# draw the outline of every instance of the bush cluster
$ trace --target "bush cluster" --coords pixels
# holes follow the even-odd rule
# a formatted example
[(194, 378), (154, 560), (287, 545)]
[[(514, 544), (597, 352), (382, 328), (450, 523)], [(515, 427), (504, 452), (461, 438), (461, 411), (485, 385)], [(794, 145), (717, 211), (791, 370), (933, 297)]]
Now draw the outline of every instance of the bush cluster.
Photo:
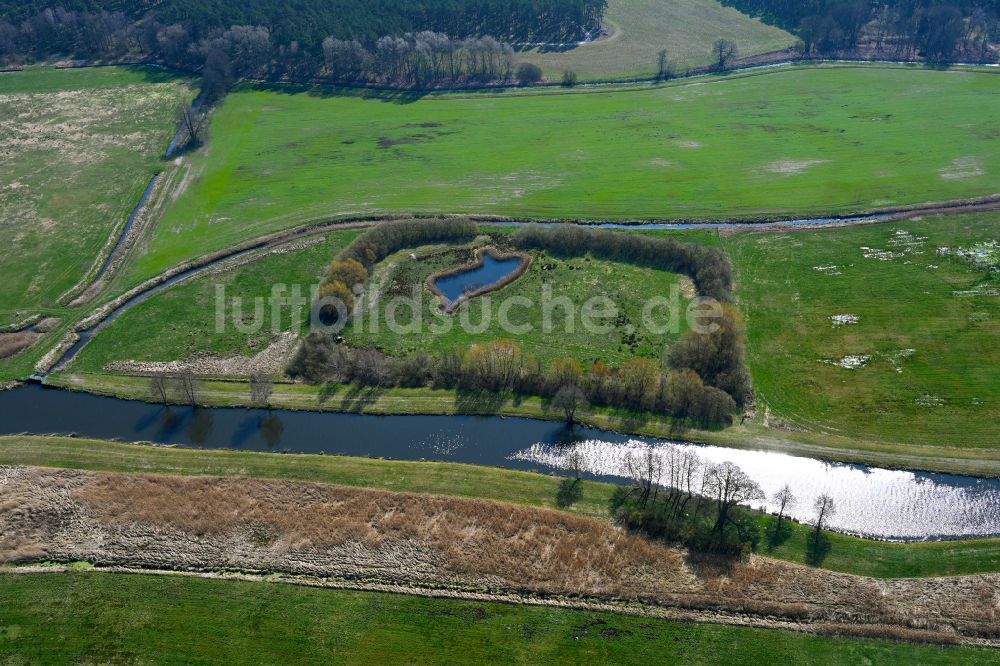
[(515, 236), (515, 242), (524, 249), (543, 249), (553, 254), (565, 256), (580, 256), (589, 254), (598, 259), (617, 261), (686, 275), (692, 279), (700, 295), (724, 302), (732, 301), (732, 267), (726, 255), (719, 248), (693, 243), (682, 243), (672, 239), (652, 237), (603, 229), (588, 229), (573, 225), (559, 225), (548, 227), (533, 225), (519, 229)]
[[(367, 280), (374, 265), (398, 250), (432, 243), (469, 241), (476, 237), (477, 226), (469, 220), (404, 220), (379, 224), (357, 238), (328, 267), (319, 291), (319, 299), (329, 301), (320, 305), (318, 315), (327, 326), (336, 323), (341, 316), (349, 316), (355, 304), (355, 296)], [(343, 309), (337, 307), (336, 302), (343, 304)]]
[(378, 224), (354, 240), (337, 258), (344, 260), (354, 260), (370, 271), (373, 266), (395, 252), (407, 248), (413, 248), (428, 244), (469, 242), (475, 238), (478, 232), (478, 226), (469, 219), (433, 220), (402, 220)]
[(731, 556), (747, 556), (759, 541), (759, 524), (755, 516), (745, 508), (750, 503), (763, 500), (765, 496), (759, 485), (737, 466), (727, 462), (712, 465), (693, 452), (675, 449), (664, 452), (649, 446), (643, 454), (626, 454), (626, 466), (635, 484), (631, 487), (617, 487), (610, 501), (610, 510), (618, 522), (628, 528), (640, 531), (652, 537), (683, 544), (695, 550)]
[[(624, 262), (687, 275), (692, 279), (700, 296), (721, 302), (722, 317), (706, 322), (715, 325), (711, 334), (688, 331), (669, 353), (669, 365), (673, 372), (660, 382), (668, 398), (659, 403), (672, 413), (692, 417), (705, 422), (719, 423), (725, 420), (724, 414), (736, 412), (733, 406), (744, 406), (752, 397), (752, 385), (745, 361), (745, 338), (740, 317), (732, 303), (732, 267), (727, 257), (720, 249), (704, 245), (600, 229), (582, 229), (570, 226), (541, 227), (532, 225), (515, 233), (515, 242), (524, 249), (541, 249), (557, 255), (570, 256), (590, 255), (600, 259)], [(655, 404), (652, 391), (646, 391), (640, 399)], [(626, 391), (633, 401), (640, 395), (634, 391)]]
[(597, 363), (585, 371), (574, 358), (556, 359), (545, 366), (513, 340), (494, 340), (436, 356), (420, 351), (405, 357), (393, 357), (373, 349), (356, 349), (337, 344), (329, 334), (314, 332), (303, 341), (287, 368), (290, 377), (313, 383), (335, 382), (374, 387), (429, 387), (474, 392), (512, 393), (554, 398), (569, 387), (578, 389), (582, 403), (660, 412), (706, 425), (729, 425), (738, 410), (737, 404), (725, 391), (706, 385), (691, 369), (663, 371), (656, 362), (642, 358), (633, 359), (616, 368)]

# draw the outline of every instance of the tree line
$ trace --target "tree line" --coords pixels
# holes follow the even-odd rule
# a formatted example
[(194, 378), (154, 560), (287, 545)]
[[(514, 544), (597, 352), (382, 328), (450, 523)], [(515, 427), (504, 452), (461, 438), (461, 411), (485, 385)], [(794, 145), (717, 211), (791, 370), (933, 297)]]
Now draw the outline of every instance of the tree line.
[(728, 426), (739, 411), (733, 398), (724, 391), (706, 384), (690, 369), (663, 369), (656, 361), (636, 357), (615, 368), (597, 362), (585, 370), (575, 358), (559, 358), (545, 365), (515, 341), (507, 339), (489, 341), (435, 355), (420, 351), (404, 356), (391, 356), (377, 349), (351, 348), (327, 333), (315, 331), (309, 334), (296, 351), (286, 369), (289, 377), (316, 384), (332, 383), (382, 389), (391, 387), (448, 389), (470, 394), (539, 396), (546, 399), (549, 408), (571, 424), (592, 405), (657, 412), (707, 426)]
[(220, 97), (236, 79), (253, 79), (307, 81), (417, 88), (535, 82), (536, 69), (519, 62), (512, 47), (490, 36), (453, 38), (443, 33), (425, 31), (383, 36), (370, 42), (327, 36), (312, 48), (294, 40), (287, 43), (276, 38), (269, 28), (252, 25), (235, 25), (210, 31), (193, 29), (188, 23), (164, 24), (152, 19), (136, 23), (120, 12), (84, 12), (59, 8), (43, 10), (16, 24), (0, 18), (0, 63), (18, 64), (55, 57), (74, 57), (90, 60), (115, 61), (151, 61), (186, 71), (203, 73), (210, 97)]
[(25, 0), (0, 0), (0, 64), (20, 64), (59, 56), (108, 61), (135, 60), (151, 61), (187, 71), (200, 72), (214, 64), (216, 88), (241, 78), (386, 85), (394, 87), (432, 87), (517, 82), (532, 83), (541, 72), (525, 62), (519, 65), (510, 41), (571, 41), (600, 23), (607, 0), (365, 0), (317, 0), (296, 6), (259, 0), (237, 3), (175, 0), (159, 3), (70, 0), (45, 9)]
[[(617, 487), (610, 501), (612, 514), (622, 526), (671, 542), (683, 544), (694, 550), (732, 556), (744, 556), (756, 549), (762, 536), (760, 516), (751, 510), (756, 502), (762, 503), (768, 498), (758, 483), (731, 461), (715, 464), (708, 462), (691, 450), (678, 448), (660, 449), (648, 445), (644, 450), (627, 452), (624, 467), (633, 484)], [(814, 501), (815, 522), (812, 535), (807, 544), (807, 559), (813, 564), (819, 564), (830, 547), (822, 531), (836, 512), (835, 501), (825, 493)], [(767, 537), (773, 547), (786, 540), (791, 534), (787, 513), (799, 502), (787, 484), (770, 497), (772, 504), (778, 507), (776, 518), (767, 528)], [(561, 491), (564, 496), (573, 496), (567, 486), (578, 484), (580, 473), (577, 467), (576, 478), (566, 480)]]
[(998, 57), (997, 45), (1000, 41), (1000, 0), (724, 0), (724, 4), (729, 4), (746, 13), (776, 24), (794, 32), (802, 39), (805, 54), (834, 55), (868, 54), (897, 59), (923, 58), (933, 63), (960, 60), (996, 62)]
[[(435, 356), (422, 352), (398, 359), (375, 349), (350, 349), (331, 334), (315, 331), (303, 341), (286, 370), (290, 376), (314, 383), (336, 382), (372, 387), (423, 387), (533, 395), (551, 398), (551, 408), (561, 411), (569, 423), (590, 404), (658, 412), (708, 425), (727, 425), (752, 398), (752, 385), (745, 361), (745, 341), (740, 315), (732, 304), (732, 269), (727, 257), (718, 248), (638, 235), (565, 226), (550, 228), (530, 226), (516, 232), (513, 241), (523, 249), (539, 249), (570, 256), (589, 254), (597, 258), (632, 263), (691, 276), (701, 294), (721, 300), (719, 316), (712, 319), (708, 332), (687, 331), (669, 351), (667, 368), (650, 359), (634, 358), (615, 369), (597, 361), (586, 370), (573, 358), (556, 359), (546, 367), (513, 340), (496, 340)], [(470, 220), (407, 220), (378, 224), (357, 238), (332, 261), (325, 274), (315, 308), (322, 322), (329, 325), (351, 318), (356, 299), (376, 264), (401, 249), (435, 243), (467, 242), (475, 238), (479, 228)]]
[[(445, 33), (458, 38), (476, 37), (490, 34), (511, 42), (565, 42), (577, 40), (600, 27), (607, 0), (301, 0), (291, 3), (273, 0), (63, 0), (54, 5), (70, 11), (94, 13), (119, 13), (130, 22), (159, 22), (165, 24), (186, 24), (198, 39), (233, 25), (266, 26), (280, 44), (296, 42), (306, 49), (316, 49), (327, 36), (372, 44), (381, 36), (428, 30)], [(0, 14), (15, 25), (37, 13), (41, 3), (34, 0), (0, 0)]]
[[(515, 242), (524, 249), (543, 249), (556, 255), (571, 256), (590, 255), (599, 259), (623, 262), (686, 275), (692, 279), (700, 296), (717, 300), (721, 307), (721, 316), (713, 320), (712, 332), (705, 333), (689, 330), (669, 352), (669, 366), (675, 375), (675, 386), (689, 386), (691, 391), (675, 395), (688, 396), (682, 404), (687, 404), (686, 413), (709, 415), (732, 409), (722, 396), (728, 396), (736, 407), (743, 407), (752, 397), (752, 385), (745, 361), (745, 337), (739, 313), (732, 304), (732, 266), (722, 249), (695, 243), (682, 243), (675, 240), (599, 229), (585, 229), (568, 226), (543, 227), (533, 225), (519, 230), (515, 235)], [(671, 409), (677, 409), (678, 400), (671, 401)]]

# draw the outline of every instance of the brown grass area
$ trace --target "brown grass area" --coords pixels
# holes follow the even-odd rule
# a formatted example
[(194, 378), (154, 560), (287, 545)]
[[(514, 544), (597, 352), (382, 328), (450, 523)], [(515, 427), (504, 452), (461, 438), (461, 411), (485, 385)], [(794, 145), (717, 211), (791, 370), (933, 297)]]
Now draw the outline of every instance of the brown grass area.
[(8, 358), (20, 353), (29, 347), (42, 337), (41, 333), (29, 331), (21, 331), (13, 333), (0, 333), (0, 359)]
[(725, 621), (738, 613), (766, 621), (809, 623), (815, 629), (884, 635), (923, 636), (944, 640), (966, 637), (1000, 638), (995, 590), (1000, 588), (1000, 575), (900, 580), (878, 580), (823, 571), (754, 556), (744, 564), (692, 558), (680, 550), (632, 535), (608, 523), (547, 510), (488, 501), (396, 493), (301, 482), (242, 479), (153, 477), (20, 467), (0, 467), (0, 561), (85, 560), (101, 565), (212, 570), (271, 571), (416, 586), (563, 597), (576, 596), (602, 601), (637, 601), (651, 605), (695, 610)]

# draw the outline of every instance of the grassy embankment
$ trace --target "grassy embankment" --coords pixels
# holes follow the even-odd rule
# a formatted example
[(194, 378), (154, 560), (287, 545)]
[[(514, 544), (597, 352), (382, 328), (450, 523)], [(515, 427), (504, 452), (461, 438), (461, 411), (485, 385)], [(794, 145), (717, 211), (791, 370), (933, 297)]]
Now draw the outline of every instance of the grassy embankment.
[[(809, 66), (717, 79), (679, 82), (652, 88), (563, 91), (377, 96), (318, 88), (305, 91), (283, 86), (238, 89), (214, 112), (210, 148), (191, 158), (196, 175), (159, 223), (145, 255), (137, 259), (130, 274), (133, 283), (189, 259), (272, 231), (331, 216), (405, 211), (599, 219), (705, 218), (843, 213), (876, 207), (994, 194), (992, 175), (1000, 169), (995, 127), (1000, 123), (1000, 110), (993, 102), (1000, 80), (994, 72), (929, 71), (912, 67)], [(934, 136), (934, 142), (913, 142), (913, 136)]]
[[(1000, 301), (995, 292), (1000, 288), (1000, 249), (989, 244), (1000, 242), (1000, 212), (869, 226), (777, 234), (743, 233), (723, 236), (724, 245), (737, 267), (740, 300), (748, 324), (750, 363), (761, 404), (758, 415), (781, 428), (782, 421), (793, 427), (861, 439), (983, 451), (985, 457), (994, 454), (1000, 413)], [(854, 370), (830, 363), (852, 356), (869, 358), (867, 364)], [(981, 251), (980, 266), (953, 250)], [(858, 317), (857, 322), (837, 325), (830, 318), (841, 314)]]
[(778, 28), (764, 24), (714, 0), (609, 0), (604, 20), (612, 33), (606, 38), (573, 48), (533, 49), (519, 53), (522, 59), (539, 65), (550, 80), (560, 81), (565, 70), (572, 70), (584, 81), (654, 76), (658, 70), (658, 52), (665, 48), (678, 73), (712, 63), (711, 47), (718, 38), (732, 39), (737, 45), (742, 57), (788, 48), (798, 41), (794, 36)]
[[(557, 509), (555, 499), (560, 478), (539, 474), (451, 463), (413, 462), (316, 455), (282, 455), (245, 452), (166, 448), (92, 440), (53, 437), (13, 436), (0, 437), (0, 463), (144, 474), (231, 476), (299, 480), (398, 491), (490, 499)], [(874, 541), (827, 532), (832, 547), (823, 563), (823, 568), (861, 575), (885, 577), (935, 576), (1000, 571), (1000, 540), (990, 539), (905, 544)], [(566, 510), (598, 518), (608, 518), (608, 503), (613, 485), (583, 480), (580, 499)], [(762, 543), (760, 552), (769, 556), (804, 563), (810, 528), (795, 524), (789, 539), (774, 549)], [(761, 519), (766, 525), (773, 518), (765, 517)]]
[(757, 664), (777, 659), (818, 664), (861, 663), (994, 664), (995, 652), (986, 649), (913, 645), (877, 640), (822, 637), (806, 634), (705, 624), (688, 624), (610, 614), (528, 606), (448, 600), (364, 592), (310, 589), (286, 585), (167, 576), (100, 574), (83, 571), (66, 574), (0, 575), (0, 597), (18, 602), (0, 605), (0, 654), (11, 656), (16, 663), (117, 662), (128, 661), (170, 663), (311, 663), (328, 662), (369, 663), (419, 660), (437, 663), (574, 661), (592, 663), (704, 663)]
[[(473, 299), (462, 316), (444, 317), (436, 311), (440, 299), (424, 286), (428, 274), (470, 261), (468, 248), (425, 247), (417, 250), (420, 261), (412, 261), (409, 249), (385, 260), (371, 280), (370, 292), (380, 294), (374, 320), (380, 322), (376, 331), (368, 308), (361, 326), (347, 328), (344, 334), (353, 346), (374, 346), (396, 356), (418, 349), (434, 353), (466, 347), (476, 342), (515, 337), (524, 348), (545, 363), (556, 357), (573, 356), (586, 366), (597, 360), (615, 366), (635, 356), (659, 359), (665, 344), (687, 329), (684, 311), (688, 301), (675, 274), (616, 263), (583, 259), (563, 260), (536, 252), (532, 269), (513, 283), (491, 295), (490, 319), (484, 318), (485, 299)], [(308, 309), (302, 307), (295, 322), (290, 307), (282, 305), (276, 330), (272, 325), (272, 311), (266, 306), (259, 329), (241, 333), (236, 324), (245, 328), (255, 321), (254, 300), (270, 298), (274, 285), (285, 285), (284, 296), (296, 289), (306, 298), (331, 259), (361, 232), (347, 231), (326, 234), (322, 241), (296, 252), (272, 255), (220, 274), (203, 276), (143, 302), (124, 314), (91, 342), (73, 365), (74, 371), (99, 372), (109, 362), (121, 360), (162, 361), (180, 360), (200, 352), (253, 355), (266, 346), (274, 333), (288, 330), (300, 333), (308, 329)], [(647, 331), (641, 321), (645, 299), (655, 295), (669, 298), (676, 284), (680, 314), (676, 331), (661, 334)], [(595, 297), (609, 297), (625, 317), (615, 323), (612, 334), (585, 330), (581, 317), (584, 303)], [(387, 325), (386, 309), (396, 296), (411, 297), (414, 287), (423, 298), (421, 332), (405, 332), (414, 319), (410, 308), (397, 308), (395, 319), (403, 328), (394, 332)], [(535, 306), (511, 308), (509, 319), (512, 325), (530, 324), (531, 331), (521, 336), (502, 329), (496, 310), (502, 300), (510, 297), (529, 298)], [(715, 232), (646, 231), (641, 233), (681, 238), (687, 241), (717, 243)], [(551, 288), (553, 329), (558, 335), (544, 331), (542, 305), (546, 286)], [(562, 330), (567, 310), (560, 304), (567, 297), (577, 309), (571, 334)], [(216, 301), (219, 287), (224, 287), (224, 327), (218, 330)], [(494, 234), (491, 241), (504, 244), (511, 229), (483, 228)], [(469, 321), (472, 330), (486, 320), (490, 325), (482, 332), (466, 332), (460, 321)], [(427, 328), (451, 325), (446, 333), (428, 335)], [(668, 314), (661, 308), (654, 313), (660, 323)], [(241, 298), (238, 314), (233, 302)], [(491, 243), (484, 235), (478, 244)]]
[[(964, 247), (996, 238), (996, 214), (843, 229), (800, 231), (788, 235), (740, 233), (723, 237), (740, 274), (739, 294), (747, 314), (752, 368), (763, 405), (756, 422), (717, 432), (684, 431), (653, 417), (597, 409), (584, 419), (592, 425), (660, 437), (676, 437), (746, 448), (773, 448), (797, 454), (876, 464), (990, 475), (1000, 466), (1000, 454), (988, 447), (997, 418), (996, 339), (996, 297), (952, 295), (977, 285), (984, 274), (962, 257), (937, 256), (937, 246)], [(259, 350), (270, 334), (238, 334), (230, 324), (220, 333), (215, 330), (215, 283), (226, 284), (228, 296), (241, 296), (248, 312), (253, 298), (269, 296), (272, 283), (300, 284), (304, 294), (330, 258), (358, 232), (335, 232), (322, 243), (296, 253), (271, 256), (218, 276), (207, 276), (175, 288), (137, 306), (93, 340), (72, 369), (75, 374), (54, 382), (103, 393), (145, 398), (145, 380), (96, 374), (110, 360), (176, 360), (199, 351), (252, 354)], [(453, 413), (475, 406), (449, 391), (395, 389), (369, 392), (360, 399), (343, 389), (323, 397), (317, 387), (280, 384), (272, 401), (279, 407), (389, 413)], [(542, 263), (577, 264), (582, 270), (540, 271), (540, 263), (497, 296), (520, 292), (541, 272), (558, 285), (562, 279), (574, 303), (591, 297), (590, 290), (573, 289), (574, 283), (589, 282), (595, 294), (617, 284), (615, 279), (599, 280), (602, 262), (546, 260)], [(555, 418), (539, 400), (483, 402), (482, 409), (503, 414)], [(209, 404), (245, 404), (249, 390), (242, 384), (212, 383), (203, 397)], [(912, 253), (886, 261), (865, 258), (861, 246), (903, 252), (907, 249), (896, 229), (927, 239), (910, 248)], [(581, 343), (580, 359), (587, 363), (596, 351), (613, 356), (618, 352), (616, 343), (592, 336)], [(820, 358), (838, 359), (851, 354), (871, 354), (874, 361), (867, 367), (855, 371), (819, 362)], [(391, 336), (383, 328), (382, 339), (371, 341), (395, 354), (413, 345), (413, 336)], [(712, 232), (647, 232), (703, 241), (716, 242)], [(834, 327), (829, 316), (852, 313), (862, 317), (857, 324)], [(430, 349), (472, 341), (451, 336), (422, 344)], [(538, 356), (567, 352), (546, 349), (544, 339), (525, 346)], [(633, 284), (649, 284), (653, 272), (634, 269)], [(917, 402), (929, 394), (947, 401), (938, 407)], [(912, 356), (895, 358), (893, 352), (917, 348)], [(493, 339), (500, 334), (491, 329), (476, 339)], [(281, 330), (295, 328), (286, 317)], [(817, 271), (815, 267), (837, 266), (837, 270)]]
[(7, 250), (0, 259), (0, 325), (20, 321), (33, 314), (62, 318), (64, 322), (28, 351), (0, 363), (0, 381), (29, 374), (32, 365), (81, 313), (58, 305), (57, 298), (87, 276), (102, 251), (110, 251), (109, 239), (119, 233), (153, 174), (161, 168), (162, 155), (175, 130), (174, 107), (190, 101), (195, 93), (186, 80), (164, 72), (134, 68), (100, 68), (77, 70), (34, 69), (0, 74), (0, 130), (3, 158), (0, 169), (0, 242)]

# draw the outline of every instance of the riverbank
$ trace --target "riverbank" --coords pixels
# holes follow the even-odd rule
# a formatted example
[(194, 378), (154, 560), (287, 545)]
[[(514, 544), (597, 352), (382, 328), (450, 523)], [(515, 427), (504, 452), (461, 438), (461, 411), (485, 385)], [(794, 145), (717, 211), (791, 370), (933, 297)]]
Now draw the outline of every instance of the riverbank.
[[(887, 468), (949, 473), (990, 478), (1000, 474), (1000, 451), (993, 449), (973, 449), (929, 446), (849, 438), (828, 433), (804, 432), (769, 428), (759, 424), (744, 424), (717, 431), (695, 429), (648, 414), (595, 408), (578, 418), (583, 425), (637, 436), (688, 441), (745, 450), (772, 451), (836, 462), (853, 463)], [(541, 399), (532, 397), (518, 398), (488, 394), (477, 396), (460, 395), (450, 390), (392, 388), (381, 390), (358, 390), (345, 386), (329, 387), (301, 384), (277, 383), (269, 400), (271, 407), (296, 411), (353, 413), (379, 415), (494, 415), (560, 421), (562, 413), (547, 408)], [(133, 400), (149, 400), (149, 379), (144, 377), (82, 373), (62, 373), (47, 378), (49, 386)], [(204, 381), (199, 394), (199, 404), (212, 407), (250, 407), (250, 386), (246, 381), (217, 379)]]
[[(108, 472), (192, 476), (211, 476), (305, 481), (404, 492), (502, 501), (535, 507), (548, 508), (605, 520), (610, 519), (608, 503), (615, 485), (582, 479), (579, 498), (567, 508), (555, 502), (561, 478), (543, 474), (454, 463), (401, 461), (341, 456), (298, 454), (283, 455), (227, 450), (205, 450), (134, 444), (77, 438), (17, 435), (0, 437), (0, 465), (23, 465)], [(820, 566), (831, 571), (883, 578), (952, 576), (1000, 571), (1000, 538), (907, 543), (877, 541), (824, 531), (831, 548)], [(810, 527), (793, 523), (789, 538), (773, 548), (763, 541), (758, 552), (788, 562), (805, 563)], [(762, 526), (767, 526), (774, 519), (761, 516)]]

